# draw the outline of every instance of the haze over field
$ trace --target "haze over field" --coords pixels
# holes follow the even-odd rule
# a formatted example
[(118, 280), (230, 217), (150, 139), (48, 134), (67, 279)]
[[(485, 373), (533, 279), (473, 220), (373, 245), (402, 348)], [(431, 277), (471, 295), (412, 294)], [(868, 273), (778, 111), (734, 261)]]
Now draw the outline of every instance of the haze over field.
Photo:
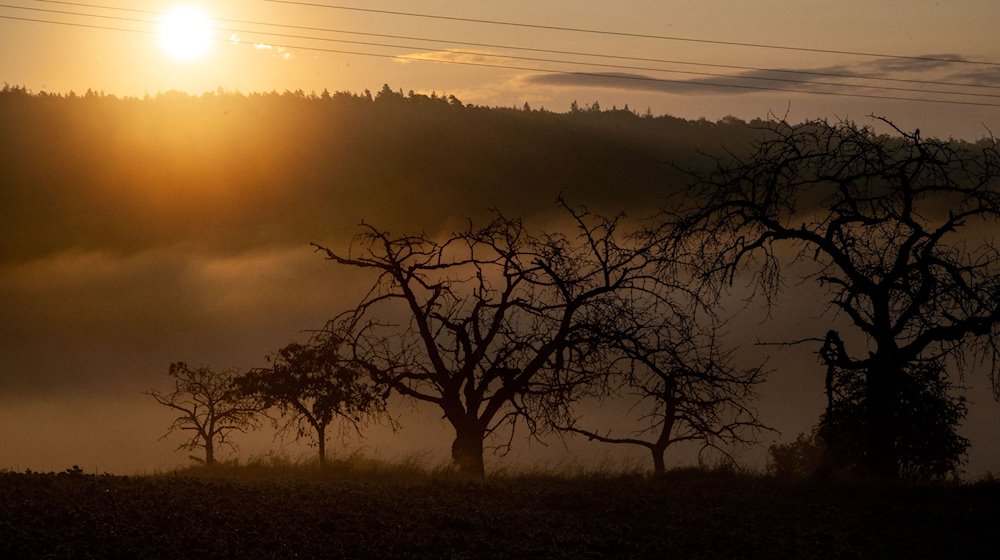
[[(542, 227), (559, 218), (557, 195), (608, 213), (627, 210), (645, 216), (680, 173), (667, 163), (677, 158), (693, 159), (695, 150), (748, 138), (756, 133), (735, 124), (696, 124), (673, 119), (642, 119), (629, 113), (544, 114), (469, 108), (443, 100), (410, 98), (388, 91), (370, 100), (363, 95), (308, 99), (295, 96), (228, 96), (201, 98), (172, 95), (144, 101), (101, 98), (55, 99), (6, 92), (0, 110), (15, 133), (3, 147), (3, 168), (8, 176), (0, 260), (3, 264), (4, 388), (9, 437), (34, 449), (27, 454), (65, 461), (64, 445), (36, 446), (38, 430), (63, 417), (45, 441), (81, 442), (81, 434), (59, 431), (68, 425), (119, 446), (122, 438), (96, 435), (104, 430), (87, 425), (94, 406), (114, 424), (122, 413), (150, 419), (141, 433), (129, 434), (129, 444), (153, 448), (166, 416), (138, 392), (164, 383), (167, 363), (178, 360), (220, 367), (261, 367), (265, 355), (314, 328), (363, 295), (368, 277), (350, 276), (311, 251), (309, 241), (345, 248), (363, 220), (399, 231), (450, 232), (463, 227), (468, 219), (483, 220), (493, 207)], [(61, 129), (72, 131), (56, 139), (30, 131)], [(413, 451), (435, 446), (412, 441)]]
[[(4, 461), (20, 467), (57, 468), (67, 460), (111, 470), (149, 469), (184, 461), (168, 442), (156, 442), (170, 416), (139, 392), (164, 385), (167, 364), (179, 360), (218, 368), (263, 366), (265, 355), (312, 330), (363, 295), (368, 278), (337, 267), (312, 251), (309, 241), (345, 248), (362, 220), (398, 231), (451, 232), (497, 208), (541, 228), (560, 222), (555, 196), (608, 213), (622, 211), (645, 218), (686, 177), (670, 164), (703, 166), (712, 161), (696, 151), (741, 150), (760, 133), (740, 122), (693, 123), (671, 118), (648, 119), (628, 113), (583, 111), (567, 115), (464, 107), (453, 101), (403, 96), (388, 89), (373, 97), (341, 94), (328, 99), (294, 96), (167, 96), (143, 101), (90, 97), (73, 99), (33, 97), (11, 90), (0, 97), (0, 114), (10, 127), (2, 149), (5, 178), (1, 285), (2, 315)], [(775, 369), (759, 407), (763, 421), (783, 431), (782, 442), (811, 427), (822, 408), (822, 370), (811, 349), (784, 349), (768, 364)], [(754, 341), (794, 338), (822, 311), (807, 287), (792, 285), (769, 321), (751, 311), (729, 328), (748, 363), (772, 351), (751, 346)], [(448, 428), (427, 412), (404, 412), (403, 431), (395, 436), (376, 428), (368, 440), (349, 442), (385, 456), (447, 449)], [(572, 454), (561, 447), (516, 446), (514, 456), (529, 460), (598, 462), (621, 453), (571, 439)], [(974, 443), (972, 468), (992, 469), (991, 401), (983, 393), (966, 429)], [(247, 437), (243, 456), (273, 448), (266, 436)], [(982, 387), (986, 380), (970, 373), (967, 383)], [(588, 417), (613, 418), (614, 411), (593, 411)], [(760, 463), (760, 449), (751, 451), (748, 461)], [(33, 132), (66, 129), (62, 136)]]
[[(308, 243), (345, 249), (363, 221), (398, 232), (448, 233), (488, 217), (493, 207), (540, 229), (561, 224), (556, 196), (603, 213), (645, 218), (688, 179), (679, 168), (704, 169), (728, 149), (740, 154), (762, 133), (743, 123), (755, 119), (852, 118), (869, 125), (868, 114), (885, 115), (906, 130), (920, 127), (924, 135), (976, 140), (1000, 128), (1000, 45), (992, 38), (1000, 10), (995, 2), (967, 2), (961, 10), (931, 2), (841, 3), (832, 7), (805, 7), (785, 1), (766, 3), (635, 2), (613, 8), (598, 2), (505, 3), (488, 7), (438, 0), (419, 4), (420, 13), (574, 28), (577, 32), (412, 16), (412, 3), (390, 1), (357, 5), (385, 13), (259, 1), (188, 2), (210, 19), (208, 47), (182, 35), (171, 45), (158, 30), (173, 2), (103, 2), (104, 10), (69, 2), (15, 2), (0, 8), (0, 48), (19, 55), (0, 59), (0, 81), (11, 85), (0, 94), (0, 372), (0, 468), (62, 469), (72, 464), (123, 473), (185, 463), (175, 440), (158, 441), (171, 416), (140, 392), (165, 385), (167, 366), (177, 360), (220, 368), (262, 366), (266, 356), (364, 296), (369, 278), (326, 262)], [(763, 442), (788, 441), (813, 426), (824, 405), (822, 368), (812, 348), (765, 349), (752, 343), (822, 332), (835, 321), (807, 285), (790, 285), (768, 319), (752, 308), (728, 327), (740, 360), (754, 364), (770, 352), (772, 373), (756, 406), (763, 422), (782, 431)], [(450, 433), (434, 411), (396, 403), (404, 429), (396, 435), (380, 428), (347, 445), (389, 458), (429, 450), (444, 459)], [(973, 404), (962, 432), (972, 440), (968, 473), (1000, 470), (999, 411), (979, 370), (964, 374)], [(517, 442), (510, 460), (593, 463), (644, 456), (570, 438), (569, 448)], [(365, 37), (357, 33), (433, 38), (418, 49), (332, 43), (312, 37), (412, 45), (412, 40)], [(580, 28), (764, 45), (769, 48), (585, 33)], [(244, 437), (242, 457), (276, 448), (268, 432)], [(559, 58), (559, 63), (519, 59), (530, 52), (446, 43), (441, 40), (545, 49), (532, 58)], [(824, 85), (777, 82), (791, 70), (808, 71), (793, 78), (830, 82)], [(553, 51), (599, 53), (658, 61), (610, 60)], [(746, 452), (748, 463), (762, 466), (763, 447)], [(897, 53), (911, 58), (860, 56), (834, 52)], [(857, 83), (923, 91), (855, 89)], [(676, 74), (671, 71), (728, 73), (728, 77)], [(592, 410), (595, 418), (611, 418), (617, 410)], [(828, 52), (774, 49), (783, 44)], [(871, 80), (835, 78), (862, 73)], [(694, 460), (689, 449), (674, 460)]]

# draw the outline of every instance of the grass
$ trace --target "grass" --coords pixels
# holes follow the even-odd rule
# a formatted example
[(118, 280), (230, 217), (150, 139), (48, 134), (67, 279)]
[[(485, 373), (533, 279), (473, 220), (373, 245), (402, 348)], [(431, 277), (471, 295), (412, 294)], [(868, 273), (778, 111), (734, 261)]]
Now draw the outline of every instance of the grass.
[(211, 469), (187, 469), (144, 477), (96, 476), (70, 470), (63, 473), (0, 473), (0, 558), (338, 558), (527, 558), (993, 558), (990, 536), (1000, 517), (1000, 484), (993, 480), (976, 484), (927, 486), (789, 481), (764, 476), (686, 469), (655, 478), (627, 471), (501, 473), (482, 483), (463, 481), (445, 468), (428, 468), (417, 459), (388, 464), (355, 456), (333, 461), (326, 471), (277, 459)]
[(422, 455), (412, 455), (392, 461), (370, 458), (359, 451), (342, 456), (329, 457), (325, 468), (320, 468), (318, 461), (314, 458), (294, 460), (283, 455), (272, 453), (251, 457), (244, 465), (234, 461), (221, 463), (211, 468), (196, 465), (154, 475), (169, 477), (191, 477), (250, 482), (269, 481), (328, 482), (341, 481), (364, 482), (414, 482), (442, 478), (455, 477), (447, 465), (431, 466)]

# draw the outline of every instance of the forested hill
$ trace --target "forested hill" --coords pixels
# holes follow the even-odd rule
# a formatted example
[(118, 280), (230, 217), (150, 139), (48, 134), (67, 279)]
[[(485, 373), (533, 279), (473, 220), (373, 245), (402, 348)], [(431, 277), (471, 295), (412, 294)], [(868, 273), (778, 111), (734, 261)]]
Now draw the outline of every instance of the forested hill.
[(710, 161), (699, 152), (742, 151), (760, 132), (733, 118), (717, 123), (638, 115), (625, 109), (601, 110), (596, 104), (567, 113), (467, 106), (456, 98), (397, 93), (386, 87), (377, 94), (208, 94), (199, 96), (171, 93), (140, 99), (107, 96), (32, 94), (20, 88), (5, 87), (0, 95), (0, 262), (18, 261), (69, 251), (125, 253), (158, 246), (195, 245), (207, 250), (235, 251), (271, 244), (304, 244), (354, 232), (361, 219), (397, 231), (456, 227), (494, 207), (512, 215), (528, 217), (550, 211), (559, 192), (573, 204), (586, 204), (601, 211), (648, 215), (666, 192), (686, 179), (671, 163), (685, 168), (704, 166)]

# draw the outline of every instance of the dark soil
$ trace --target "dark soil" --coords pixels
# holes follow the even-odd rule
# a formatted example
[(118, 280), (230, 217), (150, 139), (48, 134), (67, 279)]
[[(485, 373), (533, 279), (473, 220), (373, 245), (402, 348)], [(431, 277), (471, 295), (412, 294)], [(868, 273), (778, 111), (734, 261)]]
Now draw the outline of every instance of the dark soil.
[(1000, 484), (928, 486), (800, 482), (700, 472), (677, 472), (658, 479), (639, 476), (549, 477), (511, 477), (479, 483), (428, 477), (416, 481), (288, 480), (179, 475), (138, 477), (94, 476), (72, 471), (58, 474), (0, 473), (0, 558), (732, 558), (998, 558), (993, 536), (1000, 519)]

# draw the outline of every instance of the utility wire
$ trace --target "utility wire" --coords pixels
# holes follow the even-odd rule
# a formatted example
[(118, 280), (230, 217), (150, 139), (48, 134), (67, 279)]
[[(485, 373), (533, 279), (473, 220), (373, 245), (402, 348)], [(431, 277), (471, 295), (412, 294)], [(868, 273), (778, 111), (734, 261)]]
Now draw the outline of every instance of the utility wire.
[[(628, 65), (576, 61), (468, 51), (439, 49), (432, 52), (445, 54), (475, 56), (531, 62), (556, 63), (578, 66), (598, 67), (619, 70), (628, 70), (722, 78), (826, 86), (920, 93), (968, 96), (992, 98), (1000, 98), (1000, 94), (995, 94), (923, 89), (873, 85), (852, 84), (760, 76), (745, 76), (706, 72), (676, 70)], [(277, 33), (233, 29), (234, 32), (255, 34), (275, 37), (332, 42), (344, 44), (413, 50), (424, 48), (420, 46), (370, 42)]]
[[(842, 83), (761, 76), (746, 76), (706, 72), (677, 70), (639, 66), (576, 61), (557, 59), (454, 50), (437, 50), (435, 52), (457, 55), (477, 56), (500, 59), (563, 64), (611, 69), (690, 75), (718, 78), (812, 85), (877, 90), (993, 98), (1000, 98), (999, 94), (993, 94), (940, 90), (920, 89), (900, 87)], [(228, 31), (289, 39), (331, 42), (354, 45), (413, 50), (425, 49), (424, 46), (369, 42), (281, 33), (240, 29), (229, 29)], [(151, 23), (150, 20), (47, 9), (22, 7), (0, 4), (0, 8), (13, 8), (32, 11), (65, 15), (99, 18), (140, 23)], [(130, 12), (155, 13), (142, 10), (126, 10)]]
[(100, 30), (105, 30), (127, 32), (155, 35), (156, 33), (152, 31), (100, 25), (58, 21), (46, 20), (31, 18), (4, 15), (0, 15), (0, 19), (28, 22), (37, 23), (58, 25)]
[[(947, 81), (898, 78), (861, 74), (842, 73), (718, 64), (668, 59), (615, 55), (578, 51), (570, 51), (452, 40), (411, 36), (365, 32), (328, 28), (235, 19), (214, 18), (220, 22), (272, 27), (393, 39), (412, 40), (473, 47), (502, 49), (520, 51), (642, 62), (648, 62), (740, 70), (865, 80), (988, 89), (1000, 89), (1000, 85), (979, 84)], [(137, 13), (158, 16), (163, 14), (155, 11), (115, 7), (84, 3), (55, 0), (35, 0), (39, 2)], [(73, 12), (51, 11), (55, 13), (77, 14)], [(837, 84), (851, 87), (853, 84)], [(263, 33), (256, 31), (244, 31), (242, 32)], [(34, 9), (40, 11), (48, 10)]]
[[(899, 101), (987, 107), (1000, 107), (1000, 103), (995, 103), (907, 97), (841, 92), (823, 92), (805, 89), (781, 88), (736, 84), (725, 84), (687, 80), (675, 80), (632, 75), (578, 72), (565, 70), (464, 61), (433, 59), (410, 55), (396, 55), (286, 44), (272, 44), (273, 47), (387, 59), (448, 64), (475, 67), (490, 68), (582, 77), (587, 78), (599, 78), (638, 82), (667, 84), (685, 86), (701, 86), (715, 88), (726, 88), (753, 91), (766, 91), (842, 97), (875, 99)], [(12, 20), (86, 28), (119, 31), (155, 35), (153, 31), (88, 24), (0, 15), (0, 19)], [(216, 39), (225, 42), (232, 42), (225, 39)], [(239, 43), (251, 46), (251, 43)]]
[[(35, 12), (87, 17), (145, 23), (155, 23), (156, 20), (128, 18), (123, 17), (79, 12), (12, 5), (0, 4), (0, 8), (4, 8), (21, 10)], [(151, 15), (163, 15), (157, 12), (142, 10), (136, 10), (120, 8), (106, 8), (116, 10), (148, 14)], [(93, 5), (77, 4), (66, 2), (55, 2), (53, 3), (76, 5), (81, 7), (100, 8), (100, 6)], [(44, 2), (48, 0), (35, 0), (40, 2)]]
[(993, 66), (1000, 66), (1000, 62), (981, 61), (924, 56), (911, 56), (870, 52), (812, 48), (758, 43), (738, 42), (649, 34), (535, 24), (520, 22), (482, 19), (377, 9), (290, 0), (263, 0), (266, 2), (293, 5), (411, 17), (515, 27), (626, 37), (688, 42), (732, 46), (832, 54), (951, 63)]

